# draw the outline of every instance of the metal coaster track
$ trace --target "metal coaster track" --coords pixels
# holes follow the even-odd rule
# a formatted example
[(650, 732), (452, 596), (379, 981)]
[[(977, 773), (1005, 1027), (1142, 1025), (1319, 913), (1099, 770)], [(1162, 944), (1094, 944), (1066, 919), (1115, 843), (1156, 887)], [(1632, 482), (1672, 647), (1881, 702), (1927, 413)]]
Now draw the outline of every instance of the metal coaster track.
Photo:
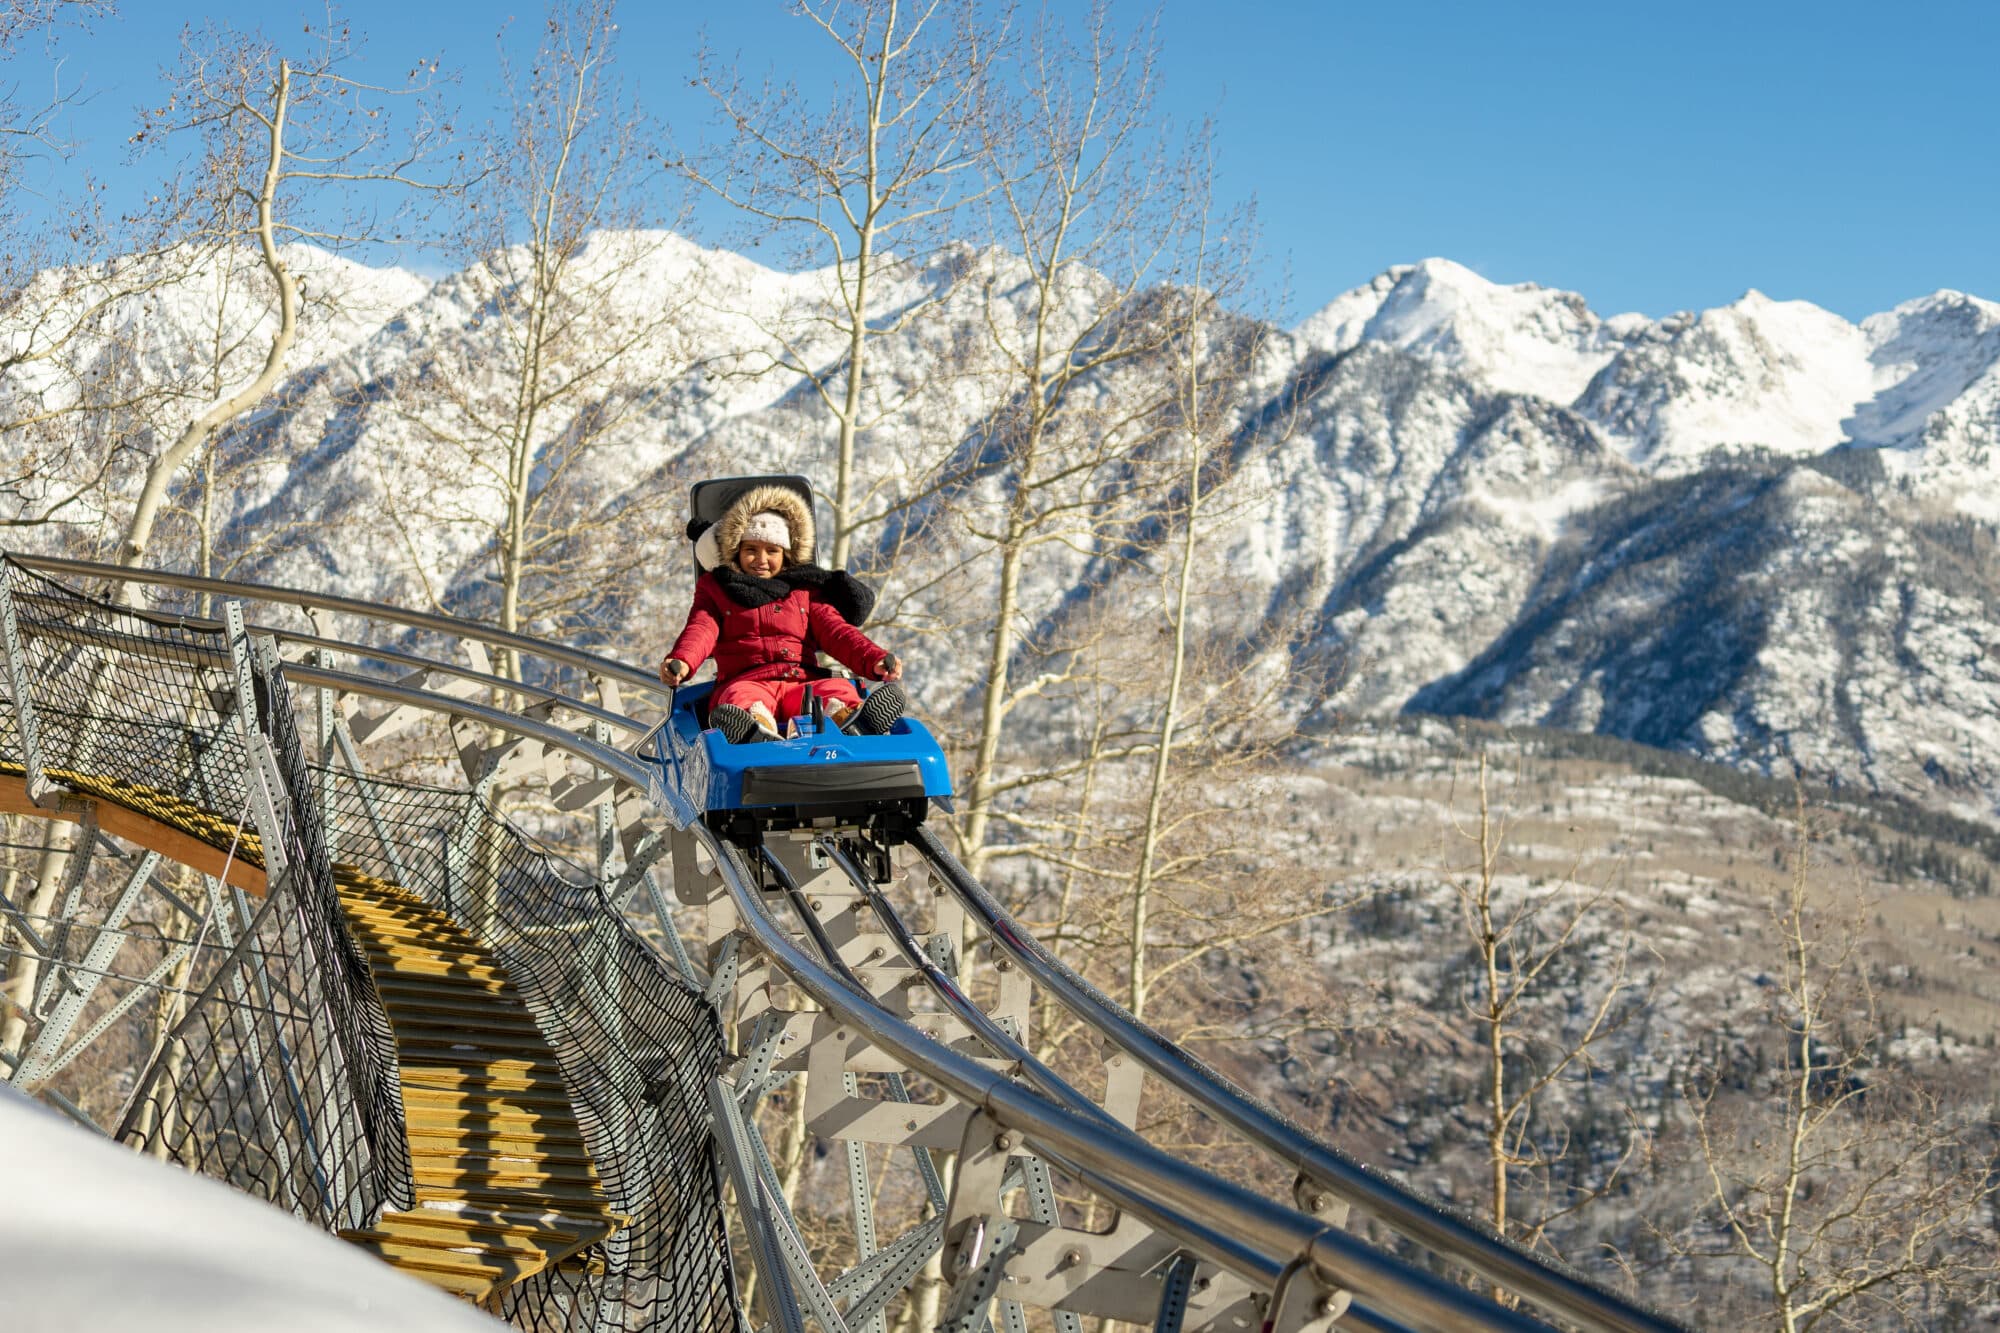
[[(1024, 1307), (1041, 1306), (1065, 1333), (1084, 1315), (1211, 1328), (1520, 1329), (1559, 1324), (1591, 1330), (1668, 1330), (1676, 1325), (1538, 1257), (1329, 1148), (1112, 1003), (1035, 941), (927, 830), (914, 838), (915, 868), (933, 887), (934, 926), (927, 936), (907, 923), (862, 855), (835, 830), (771, 839), (753, 860), (714, 833), (661, 782), (657, 765), (636, 755), (668, 697), (652, 677), (601, 656), (437, 615), (298, 590), (18, 555), (10, 564), (45, 575), (207, 595), (246, 606), (238, 621), (281, 659), (284, 684), (317, 701), (323, 751), (359, 774), (356, 750), (412, 715), (449, 719), (472, 789), (571, 763), (549, 788), (555, 806), (595, 820), (599, 884), (614, 907), (642, 893), (676, 969), (714, 1005), (740, 1057), (700, 1093), (738, 1202), (732, 1219), (756, 1270), (758, 1304), (774, 1329), (881, 1330), (888, 1302), (906, 1292), (925, 1318), (951, 1330), (1026, 1329)], [(760, 1100), (804, 1078), (791, 1092), (802, 1123), (845, 1154), (857, 1239), (852, 1265), (823, 1278), (782, 1193), (756, 1118)], [(1141, 1078), (1149, 1074), (1298, 1178), (1292, 1199), (1274, 1200), (1214, 1177), (1149, 1145), (1129, 1125)], [(1023, 1042), (1030, 992), (1051, 996), (1125, 1059), (1099, 1105), (1036, 1059)], [(867, 1144), (910, 1155), (929, 1203), (895, 1240), (879, 1242)], [(994, 1013), (976, 1004), (949, 942), (969, 923), (1000, 973)], [(1065, 1224), (1051, 1189), (1050, 1166), (1118, 1211), (1111, 1233)], [(45, 636), (145, 655), (146, 634), (44, 624)], [(1351, 1204), (1405, 1239), (1401, 1254), (1375, 1247), (1342, 1228)], [(691, 950), (660, 881), (664, 870), (682, 910), (701, 919), (699, 947)], [(527, 684), (489, 669), (494, 648), (534, 666)], [(214, 633), (221, 622), (152, 612), (149, 623)], [(464, 663), (426, 655), (415, 642), (430, 635), (468, 656)], [(331, 719), (338, 699), (374, 701), (377, 712)], [(942, 1091), (943, 1104), (915, 1101), (911, 1078)], [(329, 632), (320, 615), (356, 622), (356, 638)], [(309, 630), (275, 624), (291, 607), (312, 618)], [(781, 897), (799, 919), (796, 933), (770, 912)], [(22, 648), (9, 640), (9, 670), (19, 673)], [(890, 1096), (863, 1097), (863, 1078)]]

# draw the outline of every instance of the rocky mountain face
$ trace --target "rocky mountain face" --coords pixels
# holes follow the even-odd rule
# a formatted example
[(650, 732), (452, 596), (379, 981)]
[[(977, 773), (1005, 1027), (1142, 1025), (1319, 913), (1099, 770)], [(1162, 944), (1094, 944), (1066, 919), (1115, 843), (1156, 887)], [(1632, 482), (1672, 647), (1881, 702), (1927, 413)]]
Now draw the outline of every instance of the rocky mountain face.
[[(1908, 795), (1987, 818), (2000, 806), (2000, 578), (1990, 557), (2000, 508), (2000, 304), (1944, 291), (1853, 324), (1811, 305), (1757, 294), (1697, 315), (1601, 317), (1574, 293), (1494, 284), (1447, 260), (1391, 269), (1287, 331), (1265, 327), (1256, 372), (1242, 387), (1232, 450), (1262, 499), (1233, 508), (1204, 549), (1233, 590), (1217, 626), (1300, 625), (1284, 651), (1342, 666), (1328, 712), (1428, 711), (1613, 734), (1763, 772)], [(238, 424), (220, 449), (212, 509), (223, 563), (242, 575), (491, 615), (499, 499), (466, 436), (510, 392), (514, 338), (492, 270), (473, 269), (434, 282), (324, 259), (340, 313), (317, 316), (273, 405)], [(567, 388), (542, 416), (536, 460), (572, 544), (638, 551), (563, 628), (648, 659), (685, 599), (687, 563), (674, 541), (688, 481), (735, 470), (830, 474), (833, 434), (810, 377), (838, 366), (839, 339), (791, 318), (827, 301), (827, 274), (784, 275), (668, 235), (615, 234), (592, 243), (588, 314), (545, 372)], [(861, 436), (861, 484), (874, 507), (914, 506), (863, 543), (857, 560), (887, 575), (885, 609), (942, 713), (977, 689), (978, 619), (990, 602), (965, 513), (996, 498), (976, 467), (952, 504), (926, 489), (940, 466), (978, 456), (1002, 387), (994, 338), (1026, 317), (1030, 291), (1008, 256), (960, 252), (890, 283), (883, 317), (917, 311), (871, 350), (875, 418)], [(255, 361), (263, 289), (246, 269), (229, 296), (212, 273), (129, 298), (119, 328), (144, 330), (147, 375), (189, 383), (126, 442), (145, 445), (199, 405), (198, 363), (229, 376)], [(1036, 617), (1121, 586), (1089, 553), (1054, 543), (1028, 568), (1022, 604)], [(128, 467), (95, 500), (98, 524), (16, 529), (20, 543), (105, 550), (135, 482)], [(0, 401), (17, 404), (63, 390), (10, 371)], [(1106, 401), (1143, 391), (1133, 372), (1109, 371), (1093, 387)], [(592, 351), (591, 330), (623, 330), (612, 352)], [(771, 334), (780, 325), (806, 330), (785, 349)], [(199, 507), (192, 479), (179, 497), (184, 515)]]
[[(1754, 292), (1727, 308), (1661, 320), (1597, 319), (1576, 297), (1532, 287), (1497, 288), (1446, 262), (1393, 271), (1305, 322), (1297, 336), (1336, 354), (1312, 432), (1315, 442), (1385, 443), (1393, 457), (1372, 471), (1400, 479), (1414, 462), (1423, 488), (1385, 480), (1369, 488), (1382, 517), (1326, 567), (1319, 619), (1362, 663), (1354, 695), (1361, 709), (1403, 708), (1606, 733), (1766, 772), (1917, 795), (1990, 815), (1996, 790), (1995, 577), (1990, 559), (1997, 305), (1947, 291), (1853, 325), (1803, 302), (1774, 302)], [(1351, 477), (1368, 466), (1338, 452), (1321, 470)]]

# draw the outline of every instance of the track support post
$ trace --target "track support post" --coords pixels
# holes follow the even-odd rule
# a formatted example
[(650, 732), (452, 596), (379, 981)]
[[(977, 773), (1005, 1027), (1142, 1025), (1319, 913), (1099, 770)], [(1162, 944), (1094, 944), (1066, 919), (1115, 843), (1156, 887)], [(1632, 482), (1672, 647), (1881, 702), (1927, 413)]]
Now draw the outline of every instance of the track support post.
[[(71, 985), (55, 1006), (10, 1080), (16, 1086), (32, 1092), (56, 1071), (58, 1053), (92, 996), (100, 986), (127, 937), (123, 928), (128, 916), (161, 858), (157, 852), (148, 851), (139, 861), (99, 929), (80, 966), (82, 986)], [(74, 1048), (68, 1054), (72, 1059), (77, 1052)], [(52, 960), (59, 968), (60, 960)]]
[(244, 779), (252, 817), (259, 833), (264, 868), (272, 886), (266, 892), (276, 892), (275, 882), (288, 868), (284, 834), (286, 826), (280, 811), (288, 810), (291, 802), (268, 740), (260, 724), (250, 646), (241, 601), (224, 602), (224, 614), (234, 677), (235, 711), (244, 753)]
[(8, 684), (15, 706), (19, 743), (21, 748), (27, 794), (36, 805), (46, 805), (44, 798), (51, 788), (44, 771), (39, 728), (29, 687), (30, 673), (24, 638), (21, 633), (10, 579), (0, 575), (0, 646), (4, 646)]

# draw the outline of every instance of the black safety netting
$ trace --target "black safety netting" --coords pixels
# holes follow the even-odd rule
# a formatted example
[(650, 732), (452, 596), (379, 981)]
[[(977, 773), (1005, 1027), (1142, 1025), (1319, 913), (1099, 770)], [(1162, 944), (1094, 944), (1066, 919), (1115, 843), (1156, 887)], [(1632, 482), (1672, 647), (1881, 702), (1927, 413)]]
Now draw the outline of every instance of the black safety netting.
[[(116, 1132), (123, 1141), (277, 1203), (329, 1230), (370, 1226), (383, 1210), (416, 1205), (394, 1039), (370, 970), (342, 915), (333, 869), (336, 860), (395, 884), (453, 916), (503, 963), (556, 1056), (610, 1208), (631, 1220), (612, 1236), (491, 1298), (494, 1309), (520, 1328), (734, 1330), (738, 1316), (706, 1093), (726, 1054), (715, 1011), (638, 936), (592, 877), (531, 842), (477, 793), (406, 784), (306, 762), (281, 664), (269, 640), (255, 634), (235, 644), (215, 622), (127, 609), (0, 561), (16, 649), (0, 679), (0, 770), (134, 810), (185, 839), (207, 872), (198, 946), (178, 995), (179, 1015), (144, 1059)], [(262, 897), (223, 883), (238, 862), (265, 867), (264, 828), (274, 830), (277, 854)], [(247, 687), (251, 740), (238, 719)], [(17, 666), (28, 708), (13, 697)]]
[[(329, 1230), (367, 1225), (384, 1207), (410, 1207), (413, 1191), (394, 1040), (368, 965), (344, 926), (317, 809), (286, 798), (309, 779), (275, 664), (213, 626), (191, 625), (96, 600), (8, 563), (0, 566), (10, 610), (8, 670), (0, 675), (0, 761), (35, 787), (37, 773), (51, 785), (44, 802), (67, 790), (137, 811), (181, 845), (209, 865), (205, 903), (187, 907), (201, 923), (183, 987), (172, 997), (181, 1013), (146, 1055), (115, 1132), (129, 1144), (271, 1201)], [(225, 882), (239, 863), (270, 870), (260, 898)], [(238, 718), (247, 687), (252, 717)]]
[(337, 768), (318, 774), (337, 859), (404, 887), (457, 920), (501, 960), (559, 1060), (576, 1114), (613, 1209), (632, 1221), (607, 1241), (504, 1291), (496, 1304), (509, 1321), (526, 1328), (728, 1330), (736, 1325), (736, 1308), (706, 1093), (726, 1054), (720, 1020), (698, 991), (677, 976), (612, 907), (596, 878), (531, 842), (476, 793), (398, 783)]

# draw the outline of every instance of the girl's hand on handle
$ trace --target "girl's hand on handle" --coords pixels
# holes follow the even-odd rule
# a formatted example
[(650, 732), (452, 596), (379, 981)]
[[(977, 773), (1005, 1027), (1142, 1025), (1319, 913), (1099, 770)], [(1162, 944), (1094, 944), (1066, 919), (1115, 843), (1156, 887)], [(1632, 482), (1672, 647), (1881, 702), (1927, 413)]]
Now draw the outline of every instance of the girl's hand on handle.
[(884, 656), (878, 665), (877, 674), (882, 681), (899, 681), (902, 677), (902, 665), (898, 657), (893, 652)]
[(691, 675), (691, 671), (685, 663), (676, 658), (668, 657), (662, 660), (659, 670), (659, 675), (662, 683), (670, 687), (678, 687)]

